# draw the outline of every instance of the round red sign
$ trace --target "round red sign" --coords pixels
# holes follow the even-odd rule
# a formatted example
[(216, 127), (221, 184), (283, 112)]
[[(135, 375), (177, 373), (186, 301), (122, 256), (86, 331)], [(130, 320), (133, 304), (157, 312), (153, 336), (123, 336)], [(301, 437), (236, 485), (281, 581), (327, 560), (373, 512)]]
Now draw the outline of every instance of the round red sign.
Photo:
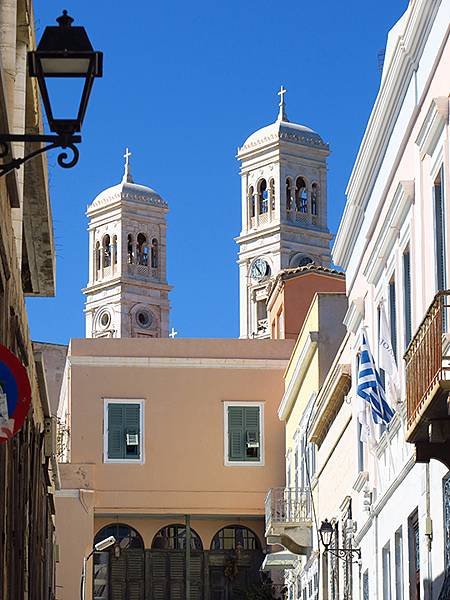
[(17, 357), (9, 350), (0, 344), (0, 443), (7, 441), (19, 431), (23, 424), (28, 413), (31, 401), (31, 389), (27, 371)]

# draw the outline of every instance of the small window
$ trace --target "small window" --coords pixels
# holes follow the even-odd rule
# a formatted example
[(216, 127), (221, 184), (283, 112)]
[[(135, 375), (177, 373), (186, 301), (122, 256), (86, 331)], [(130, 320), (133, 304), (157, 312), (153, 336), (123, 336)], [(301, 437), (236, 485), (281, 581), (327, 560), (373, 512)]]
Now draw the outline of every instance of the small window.
[(232, 404), (226, 404), (225, 409), (225, 440), (226, 448), (225, 463), (229, 465), (238, 463), (241, 464), (262, 464), (262, 457), (263, 453), (262, 444), (262, 405), (253, 403), (244, 405)]
[(383, 589), (383, 600), (391, 600), (391, 563), (390, 546), (388, 542), (382, 549), (382, 567)]
[(95, 252), (96, 270), (98, 271), (100, 270), (101, 262), (101, 258), (100, 243), (96, 241)]
[(113, 264), (117, 264), (117, 235), (113, 236), (112, 252), (113, 258)]
[(250, 216), (251, 218), (255, 217), (255, 201), (254, 190), (253, 186), (250, 186), (248, 192), (248, 200)]
[(135, 461), (142, 462), (143, 447), (142, 440), (142, 423), (143, 401), (117, 401), (107, 400), (105, 403), (105, 462)]
[(249, 551), (254, 550), (259, 550), (261, 546), (258, 538), (253, 531), (244, 526), (236, 525), (229, 525), (217, 532), (214, 536), (211, 543), (211, 550), (221, 551), (226, 550), (235, 550), (237, 549)]
[(286, 180), (286, 211), (290, 211), (292, 207), (292, 186), (291, 181), (288, 177)]
[(275, 182), (273, 178), (269, 180), (269, 190), (270, 202), (271, 210), (275, 210)]
[(303, 178), (299, 177), (296, 182), (295, 197), (296, 211), (303, 213), (308, 213), (308, 193), (306, 183)]

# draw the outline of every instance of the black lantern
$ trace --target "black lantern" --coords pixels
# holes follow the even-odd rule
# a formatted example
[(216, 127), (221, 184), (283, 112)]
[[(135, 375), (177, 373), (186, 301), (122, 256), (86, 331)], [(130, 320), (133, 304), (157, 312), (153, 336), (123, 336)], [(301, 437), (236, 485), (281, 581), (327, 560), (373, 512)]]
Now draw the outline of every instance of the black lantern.
[(332, 538), (334, 531), (332, 524), (326, 519), (323, 521), (319, 530), (321, 540), (324, 547), (326, 552), (327, 551), (331, 543)]
[[(9, 164), (0, 165), (0, 176), (18, 167), (38, 154), (57, 147), (70, 148), (75, 156), (70, 162), (65, 162), (68, 154), (62, 153), (58, 158), (58, 163), (64, 167), (72, 167), (77, 162), (79, 153), (74, 144), (81, 142), (81, 137), (75, 134), (81, 130), (94, 79), (102, 76), (103, 54), (94, 50), (85, 29), (79, 26), (72, 26), (73, 18), (64, 10), (62, 15), (57, 19), (58, 26), (49, 26), (45, 28), (43, 35), (35, 51), (28, 52), (28, 64), (29, 76), (37, 78), (50, 131), (56, 135), (0, 135), (0, 158), (5, 157), (9, 150), (7, 142), (21, 141), (30, 142), (50, 142), (50, 145), (39, 148), (25, 158), (12, 160)], [(56, 80), (80, 80), (82, 91), (76, 108), (73, 114), (55, 115), (55, 110), (52, 104), (50, 83)]]
[[(29, 76), (37, 78), (50, 130), (59, 134), (72, 134), (80, 131), (95, 77), (102, 77), (103, 53), (94, 51), (84, 28), (79, 26), (72, 27), (73, 19), (64, 9), (63, 14), (57, 20), (59, 26), (47, 26), (36, 51), (28, 53)], [(77, 114), (71, 117), (55, 119), (53, 113), (46, 79), (53, 78), (84, 78), (84, 85)]]

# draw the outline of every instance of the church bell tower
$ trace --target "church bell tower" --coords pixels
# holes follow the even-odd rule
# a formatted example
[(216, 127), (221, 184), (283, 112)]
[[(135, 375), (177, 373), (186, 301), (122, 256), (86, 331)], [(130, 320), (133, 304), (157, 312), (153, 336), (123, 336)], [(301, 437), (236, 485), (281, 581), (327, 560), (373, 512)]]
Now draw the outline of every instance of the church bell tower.
[(242, 231), (236, 240), (239, 246), (240, 296), (240, 338), (270, 338), (266, 306), (268, 281), (284, 269), (302, 266), (313, 262), (327, 268), (330, 264), (330, 235), (327, 225), (327, 158), (330, 150), (318, 133), (307, 127), (288, 121), (285, 105), (285, 90), (282, 85), (280, 92), (279, 113), (275, 122), (253, 133), (238, 150), (237, 158), (241, 161), (242, 197)]
[(171, 289), (166, 280), (166, 216), (168, 206), (158, 193), (148, 187), (134, 183), (130, 169), (130, 153), (127, 148), (125, 155), (125, 173), (120, 183), (100, 193), (86, 210), (89, 221), (89, 280), (84, 292), (86, 296), (85, 312), (86, 318), (86, 338), (109, 337), (126, 338), (133, 337), (168, 337), (169, 315), (169, 303), (168, 294)]

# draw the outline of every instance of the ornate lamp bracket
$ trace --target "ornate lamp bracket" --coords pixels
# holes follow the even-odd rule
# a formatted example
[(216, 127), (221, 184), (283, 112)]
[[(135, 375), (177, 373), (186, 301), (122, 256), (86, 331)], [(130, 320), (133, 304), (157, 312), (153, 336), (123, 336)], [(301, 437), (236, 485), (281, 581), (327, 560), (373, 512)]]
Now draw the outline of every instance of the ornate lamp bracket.
[[(45, 152), (58, 148), (64, 150), (57, 156), (57, 161), (60, 166), (64, 168), (71, 168), (77, 164), (79, 157), (79, 151), (75, 144), (81, 143), (81, 136), (69, 134), (43, 135), (8, 135), (0, 134), (0, 159), (6, 158), (10, 153), (10, 144), (16, 142), (34, 143), (39, 144), (38, 148), (24, 157), (18, 158), (13, 158), (8, 162), (0, 164), (0, 177), (1, 177), (18, 168), (28, 161)], [(71, 159), (65, 149), (71, 150), (72, 155)]]

